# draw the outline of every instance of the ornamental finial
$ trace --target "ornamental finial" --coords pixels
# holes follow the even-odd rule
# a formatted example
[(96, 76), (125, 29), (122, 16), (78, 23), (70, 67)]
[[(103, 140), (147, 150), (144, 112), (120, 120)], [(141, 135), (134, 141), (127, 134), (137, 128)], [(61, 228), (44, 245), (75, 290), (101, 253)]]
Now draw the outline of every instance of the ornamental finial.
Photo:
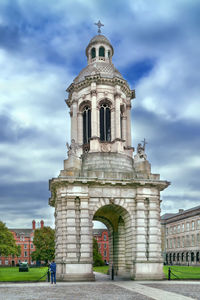
[(101, 27), (105, 25), (104, 24), (103, 25), (99, 19), (98, 23), (93, 23), (98, 26), (98, 34), (101, 34)]

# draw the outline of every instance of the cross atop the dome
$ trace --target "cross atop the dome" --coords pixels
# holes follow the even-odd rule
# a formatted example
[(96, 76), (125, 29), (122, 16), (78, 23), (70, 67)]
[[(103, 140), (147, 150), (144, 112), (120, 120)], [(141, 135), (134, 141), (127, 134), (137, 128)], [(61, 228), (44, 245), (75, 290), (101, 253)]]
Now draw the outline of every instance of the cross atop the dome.
[(104, 24), (103, 25), (99, 19), (98, 23), (93, 23), (98, 26), (98, 34), (102, 33), (101, 32), (101, 27), (105, 25)]

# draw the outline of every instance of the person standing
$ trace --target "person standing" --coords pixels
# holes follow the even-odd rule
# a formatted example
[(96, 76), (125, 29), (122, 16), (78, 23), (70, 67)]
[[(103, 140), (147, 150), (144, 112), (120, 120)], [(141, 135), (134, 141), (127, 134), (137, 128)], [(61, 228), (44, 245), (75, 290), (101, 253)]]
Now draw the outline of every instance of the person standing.
[(50, 265), (51, 279), (51, 284), (54, 284), (52, 283), (56, 284), (56, 264), (54, 260), (53, 260)]

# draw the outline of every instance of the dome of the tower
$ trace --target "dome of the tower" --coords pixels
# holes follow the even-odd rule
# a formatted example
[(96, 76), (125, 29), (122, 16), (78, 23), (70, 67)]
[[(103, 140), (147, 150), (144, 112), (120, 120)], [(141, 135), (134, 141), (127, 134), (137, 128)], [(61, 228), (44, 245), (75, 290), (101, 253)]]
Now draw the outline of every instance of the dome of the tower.
[(114, 54), (114, 50), (109, 40), (103, 35), (97, 35), (93, 37), (90, 41), (86, 49), (86, 55), (88, 58), (88, 50), (93, 44), (102, 43), (106, 44), (111, 47), (112, 51), (112, 55)]
[(86, 68), (84, 68), (74, 80), (74, 83), (78, 83), (84, 80), (86, 76), (97, 75), (98, 73), (101, 77), (108, 78), (120, 77), (122, 80), (123, 78), (120, 72), (115, 68), (113, 64), (104, 62), (96, 62), (96, 63), (88, 65)]

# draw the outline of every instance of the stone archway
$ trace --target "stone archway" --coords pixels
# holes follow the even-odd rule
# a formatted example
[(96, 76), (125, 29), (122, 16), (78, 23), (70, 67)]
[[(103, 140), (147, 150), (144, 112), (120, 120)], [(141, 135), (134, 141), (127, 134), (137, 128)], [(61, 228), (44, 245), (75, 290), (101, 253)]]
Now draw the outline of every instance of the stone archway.
[(132, 237), (133, 237), (132, 233), (133, 228), (132, 227), (131, 217), (127, 210), (121, 206), (113, 204), (111, 204), (100, 207), (94, 214), (93, 220), (101, 221), (103, 223), (107, 226), (109, 234), (110, 263), (110, 269), (113, 264), (115, 275), (118, 275), (129, 278), (134, 276), (133, 264), (131, 262), (131, 258), (133, 254), (134, 245)]

